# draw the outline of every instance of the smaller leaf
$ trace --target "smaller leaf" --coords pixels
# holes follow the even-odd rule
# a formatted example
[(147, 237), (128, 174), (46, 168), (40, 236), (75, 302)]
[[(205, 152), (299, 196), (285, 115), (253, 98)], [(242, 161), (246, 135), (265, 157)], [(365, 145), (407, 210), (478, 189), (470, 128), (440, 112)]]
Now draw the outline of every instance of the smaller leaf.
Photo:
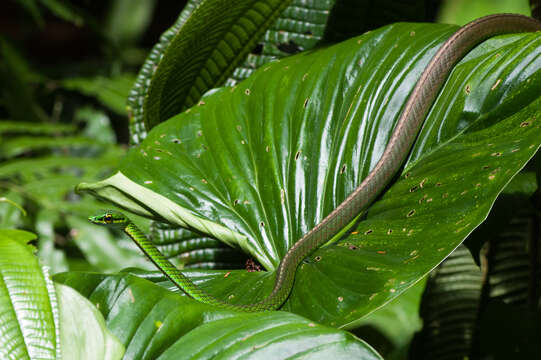
[(105, 106), (119, 114), (124, 115), (126, 114), (126, 100), (131, 87), (135, 80), (135, 74), (126, 73), (124, 74), (108, 78), (108, 77), (99, 76), (88, 78), (72, 78), (64, 80), (62, 84), (66, 89), (78, 91), (85, 95), (96, 98), (99, 101)]
[(16, 134), (27, 135), (33, 134), (34, 135), (56, 135), (60, 134), (73, 133), (75, 130), (75, 126), (68, 124), (46, 123), (38, 123), (30, 122), (14, 121), (2, 120), (0, 123), (0, 135), (7, 135), (11, 136)]
[(97, 143), (95, 140), (89, 138), (76, 136), (70, 137), (30, 137), (22, 136), (7, 140), (0, 144), (0, 152), (3, 157), (15, 157), (31, 151), (40, 151), (52, 149), (80, 149), (84, 148), (89, 149), (101, 150), (104, 144)]

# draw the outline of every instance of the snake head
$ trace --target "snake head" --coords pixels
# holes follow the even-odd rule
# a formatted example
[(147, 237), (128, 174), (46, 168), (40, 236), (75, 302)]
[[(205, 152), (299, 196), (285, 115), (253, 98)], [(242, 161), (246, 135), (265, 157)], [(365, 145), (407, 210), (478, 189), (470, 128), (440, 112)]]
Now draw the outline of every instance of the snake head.
[(111, 224), (125, 225), (129, 221), (122, 213), (111, 211), (106, 211), (106, 212), (96, 215), (88, 217), (92, 223), (100, 225), (113, 225)]

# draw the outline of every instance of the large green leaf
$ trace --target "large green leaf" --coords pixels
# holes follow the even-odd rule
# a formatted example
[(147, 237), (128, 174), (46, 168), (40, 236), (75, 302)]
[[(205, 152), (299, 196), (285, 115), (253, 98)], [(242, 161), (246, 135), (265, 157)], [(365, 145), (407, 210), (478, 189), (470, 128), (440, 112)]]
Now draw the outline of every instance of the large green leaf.
[[(285, 59), (262, 68), (236, 88), (219, 90), (204, 98), (200, 104), (156, 127), (142, 144), (130, 152), (118, 174), (96, 184), (82, 184), (78, 187), (137, 213), (191, 228), (242, 248), (272, 272), (289, 247), (347, 197), (379, 159), (400, 112), (417, 78), (440, 45), (457, 27), (431, 24), (394, 24), (345, 42)], [(540, 117), (541, 61), (541, 37), (535, 33), (493, 38), (473, 51), (457, 65), (431, 110), (402, 173), (354, 228), (331, 244), (316, 251), (299, 266), (294, 289), (284, 308), (331, 325), (344, 326), (381, 306), (418, 281), (449, 254), (486, 217), (497, 195), (540, 147), (541, 127), (533, 120)], [(241, 302), (251, 302), (266, 295), (273, 283), (273, 273), (232, 273), (225, 283), (219, 272), (193, 273), (213, 295)], [(242, 281), (242, 288), (232, 287)]]
[(61, 282), (74, 288), (96, 305), (105, 317), (107, 326), (126, 347), (125, 358), (150, 359), (179, 359), (210, 358), (227, 359), (244, 357), (254, 359), (283, 359), (316, 357), (321, 358), (352, 359), (381, 359), (371, 347), (348, 332), (327, 327), (296, 315), (283, 312), (269, 312), (253, 314), (245, 314), (224, 310), (216, 311), (213, 307), (170, 292), (145, 280), (127, 274), (121, 275), (108, 275), (72, 272), (55, 276), (55, 281)]

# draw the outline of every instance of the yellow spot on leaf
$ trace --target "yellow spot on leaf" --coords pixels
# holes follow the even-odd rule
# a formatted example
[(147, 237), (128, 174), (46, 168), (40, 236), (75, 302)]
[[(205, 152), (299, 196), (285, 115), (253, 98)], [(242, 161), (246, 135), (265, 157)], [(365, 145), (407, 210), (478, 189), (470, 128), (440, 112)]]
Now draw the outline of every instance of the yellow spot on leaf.
[(495, 90), (498, 87), (502, 80), (500, 79), (499, 78), (491, 88), (491, 91)]
[(130, 298), (130, 302), (133, 303), (135, 302), (135, 298), (131, 289), (132, 288), (128, 288), (128, 294)]

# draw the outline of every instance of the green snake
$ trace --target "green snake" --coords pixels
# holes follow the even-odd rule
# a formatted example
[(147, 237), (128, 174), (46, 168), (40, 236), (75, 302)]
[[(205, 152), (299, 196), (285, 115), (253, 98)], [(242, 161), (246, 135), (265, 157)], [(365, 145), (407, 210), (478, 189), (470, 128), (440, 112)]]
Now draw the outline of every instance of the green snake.
[(428, 112), (454, 65), (473, 47), (489, 37), (506, 33), (531, 32), (541, 30), (541, 22), (525, 16), (513, 14), (495, 14), (478, 19), (460, 28), (442, 45), (421, 75), (409, 97), (380, 160), (358, 187), (334, 210), (292, 246), (281, 261), (276, 273), (275, 283), (272, 292), (260, 302), (244, 305), (231, 304), (220, 300), (208, 294), (201, 289), (165, 258), (153, 244), (130, 220), (120, 213), (112, 212), (90, 217), (92, 223), (118, 225), (130, 237), (167, 277), (189, 296), (204, 303), (238, 311), (252, 312), (278, 309), (285, 301), (293, 286), (296, 269), (303, 259), (334, 236), (371, 204), (401, 167), (409, 152)]

